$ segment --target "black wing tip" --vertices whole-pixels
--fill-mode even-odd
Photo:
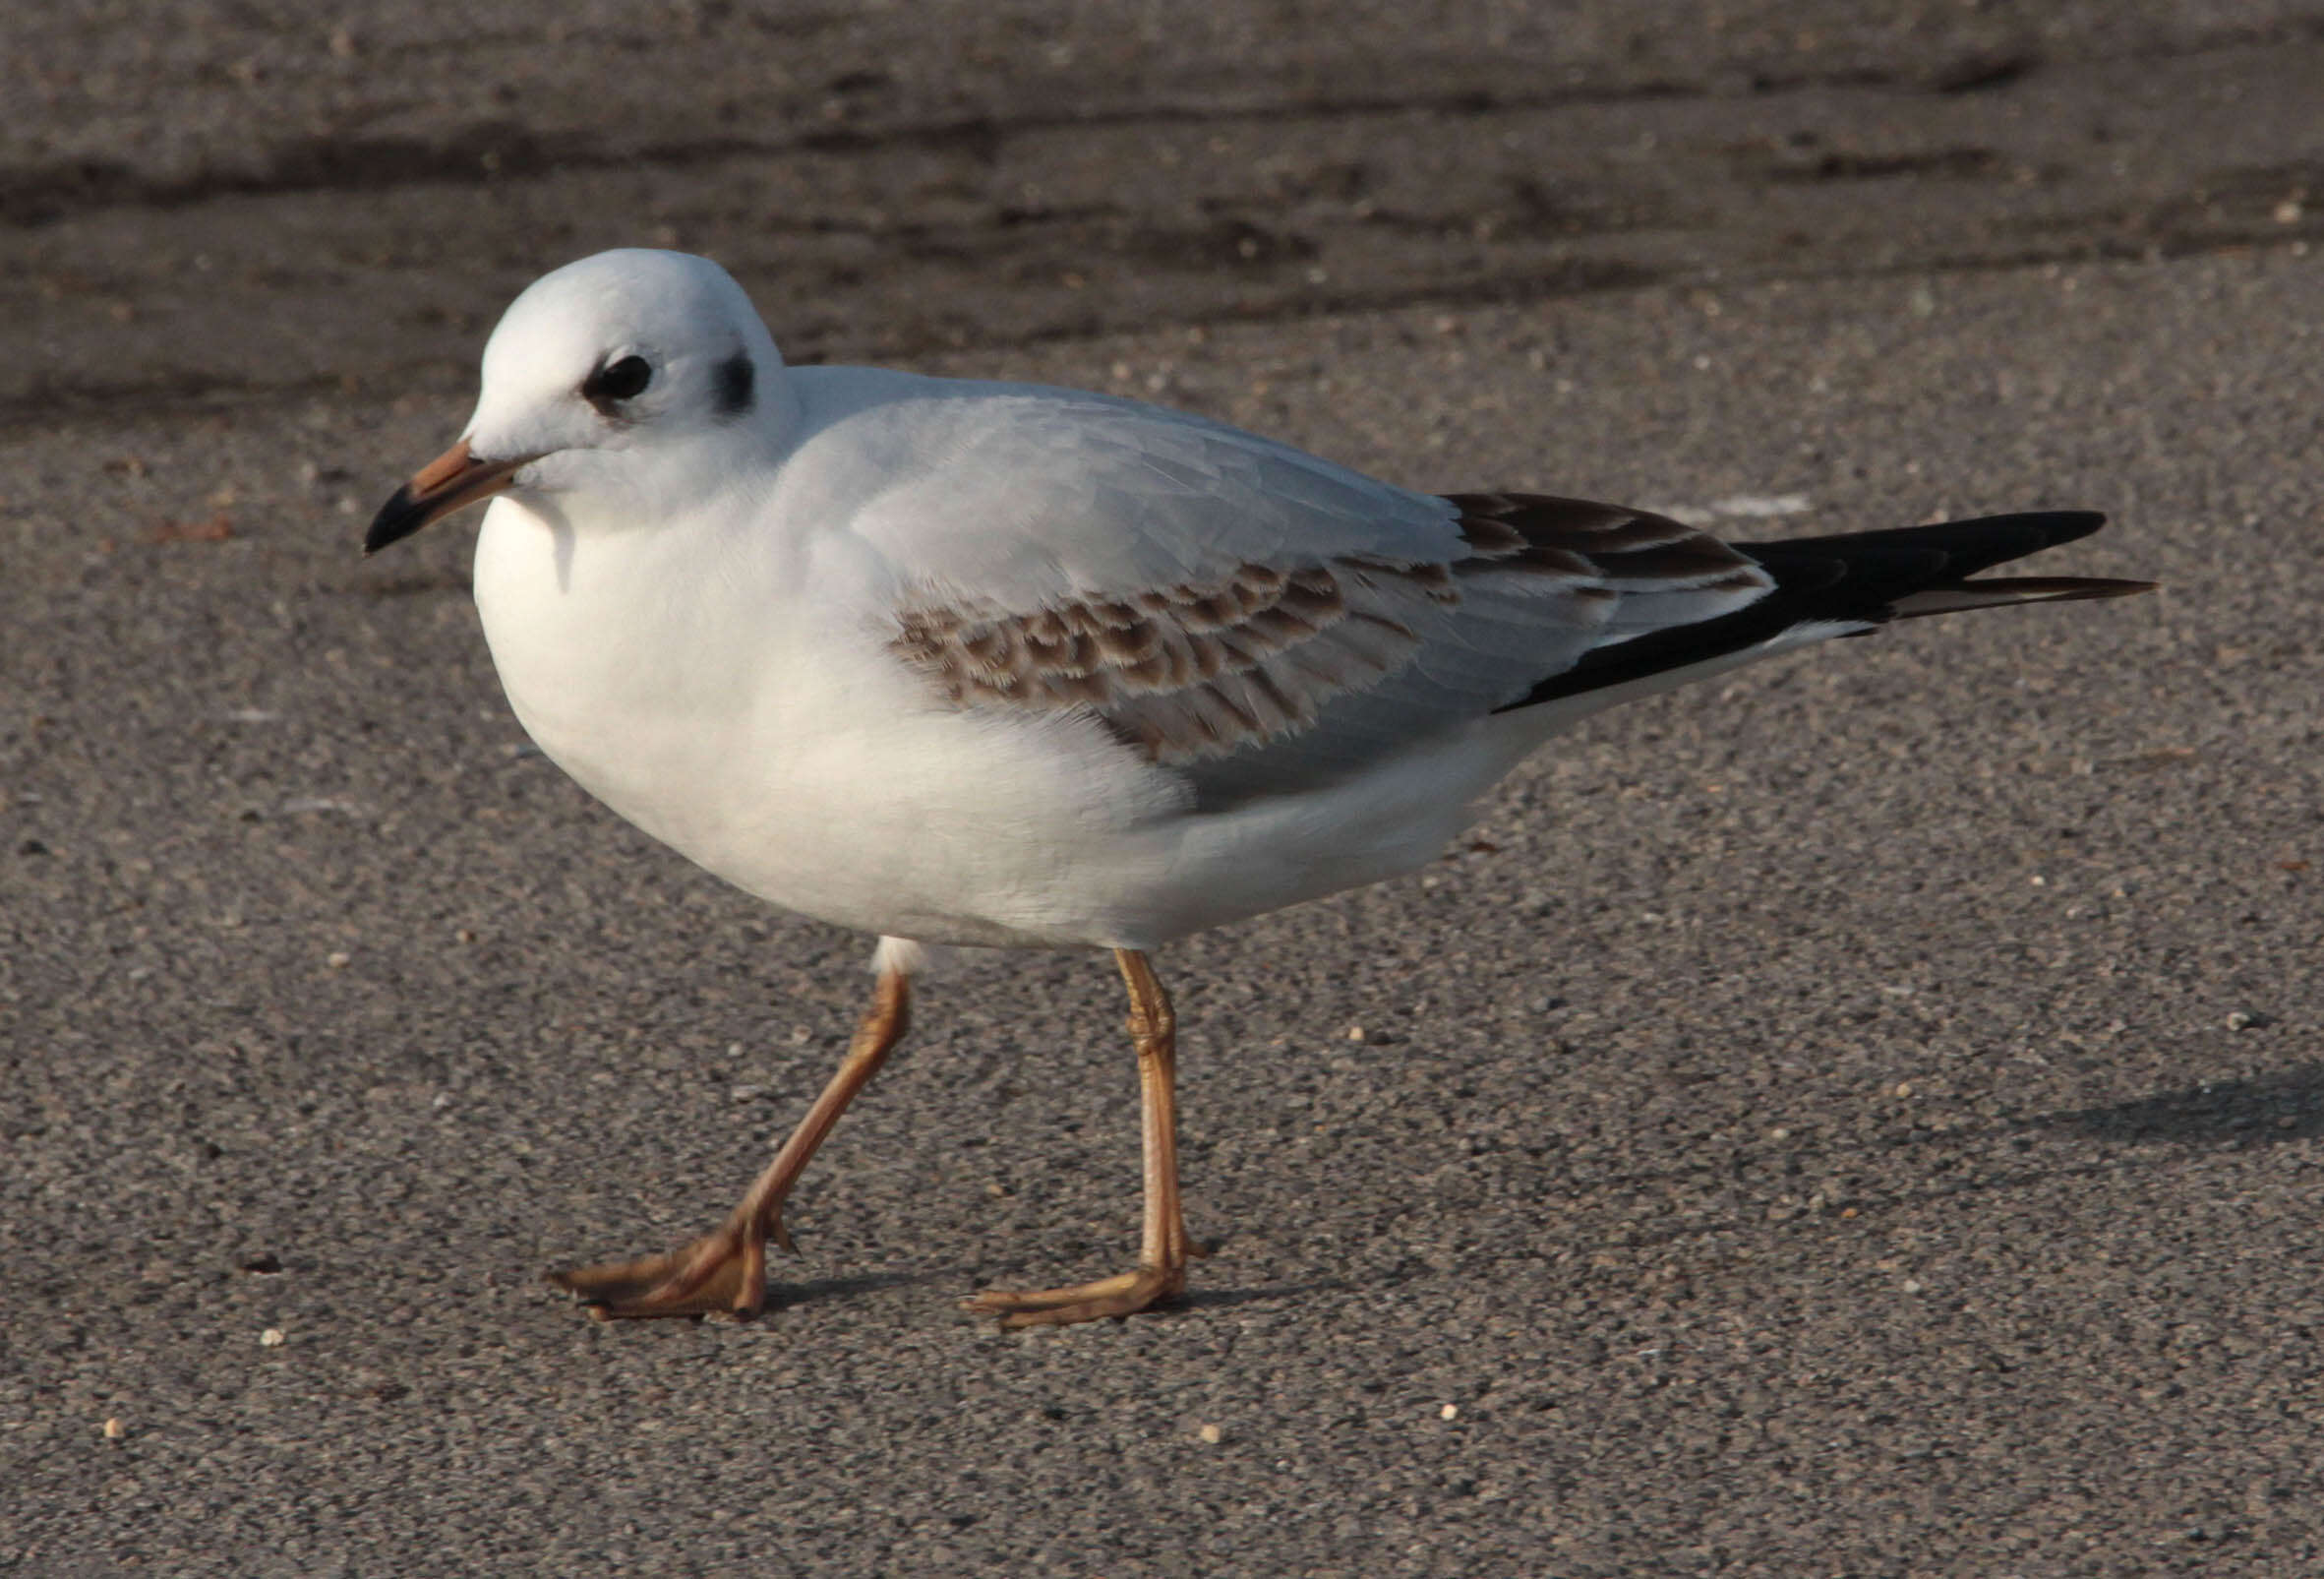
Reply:
[[[2056,546],[2092,535],[2108,522],[2105,513],[2082,510],[2060,510],[2011,513],[1940,523],[1929,529],[1959,528],[1965,531],[1981,528],[1999,530],[2012,528],[2037,530],[2045,537],[2044,547]]]
[[[1865,532],[1732,544],[1786,582],[1800,581],[1811,564],[1840,561],[1848,567],[1849,579],[1865,591],[1881,584],[1898,593],[1942,580],[1959,581],[1980,573],[2094,534],[2108,521],[2099,512],[2065,510],[2009,513]]]
[[[1767,641],[1803,625],[1878,627],[1892,619],[2017,603],[2122,597],[2155,590],[2155,582],[2075,577],[1975,578],[1979,572],[2092,535],[2108,520],[2101,512],[2065,510],[2022,512],[1872,532],[1729,545],[1758,564],[1776,582],[1767,596],[1732,613],[1690,626],[1666,628],[1598,649],[1497,711],[1507,711],[1700,663]]]
[[[1891,608],[1892,618],[1910,619],[1974,610],[2030,604],[2108,599],[2137,595],[2158,590],[2159,582],[2092,577],[1973,577],[1965,579],[1937,582],[1895,598]]]
[[[2064,509],[2008,512],[1939,523],[1966,526],[2010,522],[2041,523],[2081,536],[2099,529],[2109,518],[2104,513],[2090,510]]]

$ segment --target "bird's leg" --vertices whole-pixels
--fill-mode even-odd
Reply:
[[[909,977],[900,971],[884,971],[844,1061],[798,1126],[719,1229],[667,1253],[552,1273],[548,1280],[577,1295],[600,1319],[698,1315],[727,1309],[744,1316],[755,1313],[765,1301],[765,1245],[770,1239],[787,1250],[793,1247],[780,1214],[791,1189],[855,1094],[874,1075],[909,1025]]]
[[[1134,1313],[1174,1300],[1183,1293],[1186,1261],[1192,1252],[1182,1213],[1176,1155],[1174,1017],[1167,996],[1142,952],[1116,948],[1115,955],[1130,996],[1129,1026],[1137,1051],[1141,1080],[1144,1174],[1144,1228],[1139,1265],[1131,1271],[1083,1285],[1039,1291],[987,1290],[963,1303],[965,1308],[978,1313],[1000,1315],[1003,1327],[1066,1324]]]

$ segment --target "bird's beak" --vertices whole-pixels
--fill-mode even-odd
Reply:
[[[417,472],[382,508],[366,531],[363,548],[368,556],[419,530],[440,517],[508,488],[515,471],[539,456],[523,455],[506,459],[485,460],[474,457],[466,441],[460,442]]]

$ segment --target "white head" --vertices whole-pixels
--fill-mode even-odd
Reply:
[[[585,258],[539,278],[511,303],[485,346],[478,405],[459,443],[414,476],[383,509],[366,535],[365,552],[374,552],[453,511],[507,489],[543,498],[597,499],[617,515],[704,486],[726,472],[716,452],[733,447],[764,449],[789,421],[791,405],[780,354],[745,292],[725,271],[707,259],[672,252],[625,248]]]

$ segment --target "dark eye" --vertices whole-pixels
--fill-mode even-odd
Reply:
[[[643,392],[651,382],[654,371],[645,358],[630,354],[600,368],[583,384],[582,394],[594,403],[627,400]]]

